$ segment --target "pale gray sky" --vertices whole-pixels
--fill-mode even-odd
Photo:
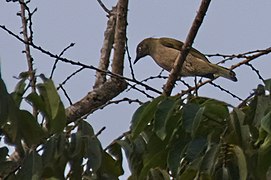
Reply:
[[[49,0],[45,1],[31,1],[31,8],[39,8],[33,18],[34,42],[38,45],[58,55],[71,42],[77,43],[74,47],[67,51],[64,56],[84,63],[97,66],[107,20],[105,13],[95,0],[90,1]],[[271,46],[270,30],[271,26],[271,0],[228,0],[226,1],[212,1],[204,21],[193,45],[203,53],[210,54],[218,53],[229,54],[236,54],[252,50],[263,49]],[[146,37],[159,37],[163,36],[176,38],[184,41],[200,3],[200,0],[135,0],[129,2],[128,25],[127,34],[131,56],[135,59],[135,49],[137,44]],[[108,127],[99,137],[104,147],[121,134],[128,130],[132,114],[139,105],[123,103],[100,110],[89,116],[88,120],[97,132],[104,126]],[[0,30],[0,46],[1,74],[10,92],[18,81],[12,77],[27,69],[25,57],[21,52],[24,48],[22,44],[2,30]],[[235,70],[238,80],[237,84],[222,78],[214,81],[242,98],[247,97],[260,82],[255,73],[247,66],[243,66]],[[85,95],[92,88],[95,72],[91,70],[85,70],[74,77],[67,83],[65,87],[74,103]],[[20,19],[16,14],[19,10],[19,6],[15,3],[7,3],[3,0],[0,3],[0,23],[19,35],[21,24]],[[134,67],[137,79],[143,79],[149,76],[159,74],[160,68],[147,56]],[[208,85],[199,90],[199,95],[223,100],[234,105],[238,105],[238,100],[212,86]],[[32,50],[36,68],[38,73],[43,73],[48,76],[54,63],[53,59],[35,50]],[[253,61],[253,65],[259,70],[264,78],[271,78],[271,55]],[[60,63],[54,78],[56,84],[61,82],[76,69],[70,65]],[[126,96],[144,101],[148,100],[143,95],[134,91],[131,93],[123,93],[118,99]],[[161,89],[166,80],[157,80],[149,84]],[[103,0],[109,9],[117,2],[112,0]],[[125,58],[125,75],[130,76],[128,65],[128,59]],[[174,88],[176,93],[185,88],[182,84]],[[242,60],[235,59],[223,66],[229,66]],[[221,58],[209,58],[213,62],[218,62]],[[65,97],[61,94],[63,101],[67,104]]]

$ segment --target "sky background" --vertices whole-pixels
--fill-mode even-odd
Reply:
[[[73,41],[76,45],[67,51],[64,56],[83,63],[98,66],[100,53],[107,21],[106,14],[95,0],[90,1],[82,0],[78,1],[62,0],[55,1],[49,0],[45,1],[33,1],[29,4],[32,9],[39,8],[33,17],[34,43],[55,54],[58,54]],[[193,46],[205,54],[237,54],[258,49],[265,49],[271,46],[270,34],[271,30],[271,0],[228,0],[226,1],[212,1],[206,16],[194,42]],[[199,0],[135,0],[129,2],[127,35],[130,54],[135,59],[135,48],[140,41],[147,37],[171,37],[181,40],[185,39],[200,4]],[[87,119],[97,132],[105,125],[106,129],[99,137],[104,147],[128,129],[132,115],[138,106],[137,104],[122,103],[117,105],[112,105],[91,115]],[[13,90],[18,80],[13,77],[28,69],[25,56],[22,52],[24,45],[0,29],[0,47],[1,73],[9,91]],[[238,79],[236,83],[220,77],[215,82],[243,99],[247,97],[261,82],[255,73],[247,66],[242,66],[235,70]],[[64,87],[74,103],[87,94],[92,88],[95,78],[94,70],[85,70],[74,76]],[[17,34],[21,31],[21,20],[16,14],[19,10],[18,3],[7,3],[3,0],[0,3],[0,24],[5,26]],[[149,57],[145,57],[134,66],[136,78],[140,80],[158,74],[161,69]],[[49,76],[55,60],[35,50],[31,50],[37,72]],[[241,103],[229,95],[210,85],[200,88],[199,95],[222,100],[234,105]],[[269,55],[253,61],[252,65],[260,71],[264,79],[271,78],[271,56]],[[59,63],[53,79],[57,85],[78,68],[64,63]],[[121,93],[116,99],[127,97],[144,101],[148,100],[144,95],[135,91]],[[158,79],[148,84],[160,90],[166,80]],[[126,55],[125,62],[125,76],[131,77],[128,64],[128,59]],[[105,5],[110,9],[118,1],[104,0]],[[222,65],[228,67],[239,62],[243,59],[235,59]],[[174,90],[173,94],[187,88],[180,83]],[[216,57],[208,59],[214,63],[223,59]],[[68,101],[60,91],[63,102],[68,106]],[[184,78],[189,82],[193,85],[193,78]],[[121,179],[126,179],[127,175]],[[154,96],[158,95],[150,93]]]

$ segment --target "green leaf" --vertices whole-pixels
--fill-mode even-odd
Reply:
[[[190,134],[186,133],[181,127],[178,127],[174,132],[172,136],[173,136],[169,143],[168,142],[169,151],[168,149],[167,165],[170,170],[172,173],[172,174],[174,178],[177,174],[177,171],[179,167],[181,160],[182,157],[185,152],[187,145],[191,139],[189,138],[191,138]]]
[[[169,122],[170,118],[174,115],[173,113],[176,108],[176,107],[178,104],[178,100],[175,100],[171,98],[167,98],[165,99],[159,103],[156,111],[154,115],[154,129],[157,135],[157,136],[161,138],[161,140],[164,140],[167,135],[166,127]],[[169,132],[170,134],[173,132]]]
[[[62,133],[54,135],[44,144],[44,150],[42,156],[43,165],[44,167],[42,173],[42,177],[44,178],[48,178],[55,177],[59,179],[63,179],[64,177],[64,173],[66,165],[68,161],[66,154],[65,156],[66,150],[66,146],[65,142],[66,134]]]
[[[48,123],[47,122],[48,128],[50,133],[57,133],[62,132],[62,131],[66,125],[66,120],[65,109],[63,104],[61,101],[56,89],[52,80],[44,78],[44,83],[41,83],[37,85],[37,87],[44,102],[46,110],[47,119]]]
[[[90,137],[95,135],[94,132],[94,131],[91,125],[85,121],[81,120],[79,124],[78,125],[78,132],[81,132],[82,134],[82,136],[90,136]]]
[[[58,135],[55,135],[53,136],[48,140],[47,141],[44,145],[44,150],[42,156],[43,163],[45,167],[50,167],[54,166],[55,160],[55,154],[58,142]]]
[[[143,167],[139,176],[139,179],[145,179],[145,178],[147,175],[150,169],[154,167],[161,166],[162,163],[163,165],[166,161],[167,154],[166,151],[162,151],[164,150],[160,151],[155,154],[154,154],[150,157],[145,160]]]
[[[167,171],[163,169],[159,168],[151,168],[148,175],[147,179],[154,180],[170,180],[170,177]]]
[[[186,132],[190,132],[192,131],[193,121],[196,115],[200,108],[201,107],[197,104],[191,103],[189,103],[183,106],[183,125],[186,131]]]
[[[66,144],[67,140],[66,139],[66,135],[64,133],[60,133],[57,137],[56,135],[56,146],[55,151],[54,158],[57,158],[55,159],[63,157],[64,152],[65,154],[66,148]]]
[[[204,102],[201,106],[204,106],[205,108],[204,116],[205,115],[209,119],[214,120],[220,122],[224,121],[229,115],[229,110],[228,112],[227,104],[224,102],[212,99],[208,99],[208,100]]]
[[[166,143],[159,138],[156,134],[152,134],[150,137],[148,142],[147,143],[146,151],[144,152],[144,156],[143,160],[144,162],[147,161],[153,157],[153,156],[161,151],[166,151]]]
[[[22,165],[22,169],[20,170],[19,171],[18,175],[18,179],[22,179],[37,180],[41,179],[42,163],[42,159],[38,153],[34,151],[31,151],[30,154],[25,157]]]
[[[121,146],[118,142],[114,141],[109,145],[108,149],[107,147],[109,153],[116,159],[118,163],[122,164],[123,158],[121,148]]]
[[[258,150],[257,170],[258,179],[264,179],[266,178],[266,174],[268,170],[271,165],[271,155],[270,157],[271,151],[271,135],[269,134],[265,139],[264,143],[262,144]]]
[[[271,112],[267,113],[262,119],[261,122],[261,126],[264,130],[270,134],[271,134]]]
[[[229,143],[234,144],[238,144],[242,146],[242,139],[241,124],[240,124],[243,120],[243,119],[240,115],[240,111],[238,109],[234,108],[232,113],[231,114],[229,124],[230,125],[229,127],[230,131],[229,129],[230,134],[226,137],[226,142]]]
[[[246,180],[247,178],[248,170],[247,172],[247,167],[246,158],[243,151],[239,146],[231,144],[231,148],[237,159],[238,166],[239,170],[239,174],[240,180]]]
[[[8,98],[8,105],[6,106],[9,106],[8,119],[7,118],[8,123],[5,123],[2,127],[3,131],[5,132],[6,138],[8,144],[14,144],[18,145],[21,144],[21,135],[19,127],[20,116],[19,115],[20,110],[15,106],[12,98]]]
[[[85,142],[85,158],[87,158],[88,159],[87,164],[87,169],[92,169],[93,172],[95,172],[100,168],[102,161],[102,150],[101,145],[99,141],[96,137],[97,136],[91,136],[93,137],[86,138],[84,142]]]
[[[0,169],[1,175],[8,174],[9,174],[9,176],[15,175],[11,172],[10,171],[11,169],[15,169],[13,168],[18,166],[19,165],[15,162],[11,161],[3,161],[5,162],[1,162],[0,165]],[[10,180],[8,177],[7,180]],[[16,178],[15,180],[17,180]]]
[[[79,156],[77,157],[73,157],[69,162],[71,170],[70,171],[71,174],[70,179],[80,179],[82,178],[83,170],[83,164],[82,166],[83,161],[83,157],[79,157]]]
[[[164,96],[159,96],[159,97],[154,99],[153,101],[145,103],[138,108],[134,114],[132,118],[131,126],[130,128],[132,132],[132,137],[135,138],[141,133],[150,121],[154,118],[154,114],[157,108],[158,103],[160,103],[163,99],[167,98]]]
[[[270,92],[271,92],[271,79],[266,79],[268,80],[264,80],[265,88],[267,90]]]
[[[72,133],[71,136],[70,150],[69,157],[74,158],[80,154],[82,150],[83,140],[81,132],[76,131],[78,132],[74,133]]]
[[[128,161],[129,161],[129,156],[130,158],[133,150],[132,149],[131,143],[130,145],[127,139],[124,140],[114,140],[114,144],[119,144],[122,148],[124,151]]]
[[[263,143],[265,139],[268,134],[263,128],[259,128],[258,137],[257,141],[254,143],[254,146],[258,146],[262,144]]]
[[[66,119],[65,108],[61,101],[58,108],[58,112],[55,118],[53,119],[52,120],[49,125],[50,129],[50,132],[53,133],[58,133],[62,132],[66,125]]]
[[[127,157],[128,157],[129,166],[132,174],[137,174],[137,176],[142,169],[143,163],[143,156],[146,151],[146,142],[145,142],[143,137],[142,136],[138,136],[134,141],[130,142],[128,141],[130,146],[130,152],[127,153],[128,148],[124,149]],[[129,153],[131,154],[128,154]]]
[[[207,140],[204,138],[196,138],[198,139],[193,139],[188,145],[186,153],[185,158],[188,162],[191,162],[200,156],[200,152],[201,154],[204,149],[205,149],[207,144]]]
[[[25,84],[26,78],[24,78],[20,80],[17,84],[15,88],[14,92],[11,93],[11,95],[17,107],[19,107],[22,100],[23,93],[25,92],[26,82]]]
[[[197,174],[198,172],[199,174],[199,168],[201,159],[199,158],[197,159],[196,159],[188,165],[187,166],[184,172],[182,173],[181,174],[178,178],[180,180],[191,180],[195,179],[195,178]]]
[[[121,165],[117,164],[116,163],[116,162],[107,152],[103,151],[102,156],[102,166],[98,169],[99,174],[103,175],[109,179],[116,179],[124,173],[124,172]]]
[[[206,153],[204,155],[200,165],[200,171],[205,173],[210,176],[212,176],[214,171],[215,171],[216,162],[218,157],[219,157],[220,146],[218,145],[214,145],[209,149],[208,149]]]
[[[36,108],[38,110],[44,114],[42,115],[48,116],[46,109],[45,104],[42,99],[41,96],[40,96],[35,92],[33,92],[29,94],[25,99],[32,104],[32,106]]]
[[[20,132],[22,136],[25,141],[29,146],[40,143],[43,137],[44,139],[45,135],[45,134],[43,130],[32,114],[25,110],[20,110],[19,113],[20,118],[18,126]]]
[[[76,134],[73,139],[74,144],[73,147],[73,151],[74,155],[80,154],[82,146],[84,147],[83,156],[85,158],[87,158],[87,169],[92,169],[93,172],[95,172],[100,168],[102,161],[102,150],[101,145],[99,141],[94,133],[94,131],[91,125],[85,121],[81,120],[78,126],[78,130]]]
[[[270,106],[271,104],[270,97],[266,96],[258,96],[257,99],[257,108],[255,114],[254,121],[256,125],[260,125],[261,121],[261,120],[266,113],[266,111]]]
[[[192,128],[192,130],[191,135],[193,139],[196,135],[202,119],[203,119],[203,112],[205,111],[205,107],[201,107],[197,112],[195,117],[193,121]]]
[[[71,139],[69,151],[68,156],[71,160],[69,162],[71,169],[70,171],[71,173],[70,179],[81,179],[82,177],[83,167],[82,162],[83,164],[83,156],[84,154],[82,148],[83,150],[83,140],[82,133],[79,131],[76,132],[71,134]]]
[[[0,150],[0,164],[5,161],[6,161],[7,157],[8,157],[8,153],[9,151],[7,147],[1,147]]]
[[[8,119],[9,111],[9,106],[10,106],[9,102],[9,98],[10,98],[5,85],[4,81],[0,78],[0,126],[1,126],[6,123],[7,119]]]

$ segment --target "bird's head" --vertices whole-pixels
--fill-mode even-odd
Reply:
[[[140,59],[143,57],[145,57],[145,56],[150,54],[150,46],[152,39],[153,38],[148,38],[146,39],[145,39],[138,44],[136,51],[136,59],[134,60],[134,64]]]

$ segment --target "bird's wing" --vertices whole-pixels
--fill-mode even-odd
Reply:
[[[169,38],[162,37],[164,38],[160,38],[160,40],[161,44],[169,48],[172,48],[180,51],[184,43],[175,39]],[[191,54],[196,57],[205,61],[209,62],[209,61],[205,56],[205,55],[200,52],[192,47],[190,51]]]

